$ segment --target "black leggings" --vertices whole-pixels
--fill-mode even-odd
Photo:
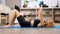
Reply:
[[[23,18],[25,17],[21,15],[21,17],[20,15],[17,19],[21,27],[30,27],[31,26],[31,22],[29,21],[27,21]],[[34,26],[32,27],[37,27],[37,26],[40,22],[40,20],[39,19],[35,19],[34,22]]]

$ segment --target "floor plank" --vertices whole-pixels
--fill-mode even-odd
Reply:
[[[50,28],[25,28],[15,29],[9,28],[11,29],[0,29],[0,34],[60,34],[60,29]]]

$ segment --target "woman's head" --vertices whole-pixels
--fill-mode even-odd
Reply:
[[[45,21],[46,27],[53,27],[54,25],[54,21],[52,19],[48,19]]]

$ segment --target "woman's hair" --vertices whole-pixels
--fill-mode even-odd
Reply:
[[[53,27],[54,25],[54,21],[50,22],[48,25],[46,22],[46,27]]]
[[[20,13],[20,9],[19,6],[15,5],[15,9],[19,11]]]

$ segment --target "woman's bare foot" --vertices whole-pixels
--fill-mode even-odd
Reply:
[[[5,25],[7,26],[4,26],[8,28],[14,26],[12,25]]]

